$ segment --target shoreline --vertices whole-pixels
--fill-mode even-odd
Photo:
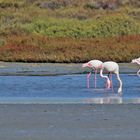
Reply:
[[[9,75],[12,76],[21,76],[19,75],[28,76],[50,76],[60,75],[75,74],[85,74],[91,70],[88,68],[83,69],[82,66],[81,68],[82,63],[28,63],[10,62],[0,62],[0,75],[3,76]],[[134,64],[128,63],[119,63],[120,67],[120,73],[124,74],[127,73],[132,74],[136,74],[137,70],[138,70],[139,66]]]

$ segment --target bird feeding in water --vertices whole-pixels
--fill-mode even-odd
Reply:
[[[132,63],[135,63],[139,65],[140,65],[140,56],[139,58],[134,59],[130,62]],[[140,78],[140,68],[137,73],[137,74]]]
[[[97,70],[102,68],[102,66],[103,62],[99,60],[92,60],[88,62],[83,64],[82,66],[83,68],[87,67],[92,69],[92,71],[93,69],[95,73],[94,76],[94,86],[96,89],[96,83],[97,77],[96,79]],[[90,71],[87,75],[87,86],[89,89],[89,80],[92,73]]]
[[[100,71],[100,75],[102,78],[106,78],[107,82],[107,88],[110,89],[111,87],[112,85],[113,87],[112,78],[113,77],[110,78],[110,80],[108,76],[103,75],[103,71],[104,69],[111,74],[111,76],[112,76],[112,72],[113,73],[116,74],[117,79],[119,82],[119,86],[120,84],[118,91],[118,93],[122,93],[122,82],[119,75],[119,66],[116,62],[110,61],[106,62],[105,61],[102,65],[102,67]]]

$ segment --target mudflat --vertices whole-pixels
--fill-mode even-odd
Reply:
[[[82,64],[78,63],[68,63],[70,64],[62,63],[25,63],[7,62],[0,62],[0,75],[15,75],[20,76],[39,75],[44,76],[53,75],[57,75],[74,74],[81,74],[86,73],[90,71],[92,71],[88,68],[82,68]],[[123,73],[136,74],[137,70],[138,72],[139,67],[138,65],[129,63],[119,63],[120,69],[120,73]]]
[[[112,105],[82,104],[58,104],[54,105],[32,104],[1,104],[0,107],[0,139],[3,140],[140,140],[140,105],[132,104],[124,104],[118,105],[112,104]]]

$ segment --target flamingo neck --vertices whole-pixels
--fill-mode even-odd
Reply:
[[[118,93],[122,92],[122,82],[119,76],[119,73],[115,74],[117,75],[117,78],[119,82],[120,86],[118,90]]]
[[[140,68],[139,71],[138,70],[137,74],[140,78]]]
[[[108,76],[103,75],[103,69],[100,70],[100,75],[103,79],[104,78],[108,81],[110,81],[108,77]]]

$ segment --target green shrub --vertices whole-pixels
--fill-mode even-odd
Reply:
[[[124,16],[117,16],[115,17],[107,17],[96,22],[96,26],[94,30],[95,36],[109,36],[124,35],[135,34],[139,34],[140,32],[140,25],[134,20],[128,17]]]
[[[101,7],[99,6],[94,2],[90,3],[86,3],[84,6],[84,8],[95,9],[99,9]]]
[[[77,38],[84,37],[103,37],[120,35],[139,34],[140,32],[140,26],[135,20],[131,18],[126,16],[122,16],[118,15],[119,16],[114,16],[104,17],[97,20],[83,20],[83,21],[75,19],[49,19],[43,20],[45,19],[39,19],[35,20],[30,24],[26,24],[23,28],[29,32],[48,36],[61,37],[73,37]]]
[[[0,47],[5,45],[6,44],[6,40],[1,38],[0,39]]]
[[[19,8],[23,6],[23,3],[21,2],[17,2],[13,1],[9,2],[11,1],[7,2],[3,1],[1,2],[0,0],[0,8],[4,8],[2,9],[9,8]]]

